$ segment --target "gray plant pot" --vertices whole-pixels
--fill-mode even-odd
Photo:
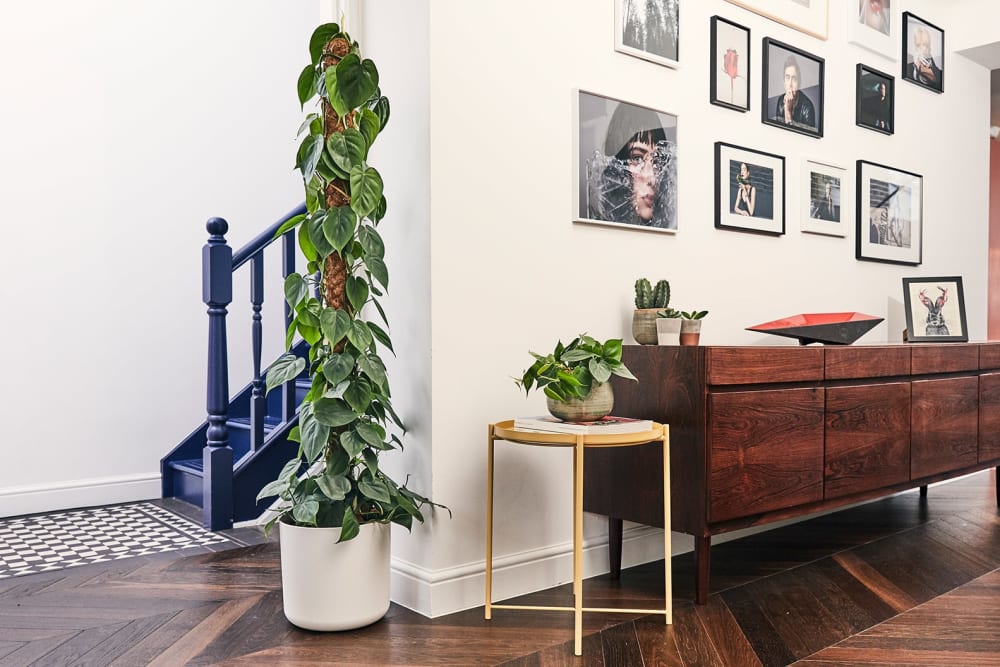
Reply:
[[[613,393],[610,383],[593,384],[589,394],[584,399],[572,399],[564,402],[555,400],[547,397],[547,408],[553,416],[564,421],[592,421],[602,418],[612,412],[614,401]]]

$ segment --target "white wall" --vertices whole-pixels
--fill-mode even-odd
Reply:
[[[0,202],[6,235],[0,247],[0,341],[4,368],[2,465],[0,469],[0,516],[159,495],[159,459],[204,419],[207,318],[201,299],[200,255],[208,216],[228,218],[231,243],[237,248],[302,199],[293,167],[299,117],[294,83],[308,57],[305,45],[318,20],[317,2],[279,3],[263,0],[149,0],[139,3],[116,0],[53,0],[40,3],[19,2],[0,5],[0,45],[5,101],[0,107]],[[247,278],[240,277],[230,318],[232,367],[249,372],[249,314]],[[280,290],[269,292],[264,320],[280,327]],[[284,337],[270,326],[266,346],[272,356],[282,347]]]
[[[613,52],[613,2],[598,0],[476,2],[441,0],[431,4],[431,352],[433,360],[433,488],[435,499],[451,506],[456,514],[410,536],[426,546],[431,602],[420,609],[433,615],[481,603],[486,425],[491,421],[545,411],[542,397],[520,395],[512,380],[531,360],[527,349],[543,350],[584,330],[600,338],[629,337],[633,281],[640,276],[670,279],[676,305],[711,309],[701,340],[710,344],[782,344],[782,340],[745,331],[745,326],[799,312],[857,310],[886,317],[862,342],[899,341],[902,328],[901,277],[962,274],[971,339],[984,339],[986,294],[988,71],[949,53],[945,94],[938,95],[898,79],[900,64],[846,43],[846,16],[839,1],[832,3],[829,41],[820,41],[720,0],[683,3],[680,69],[673,70]],[[573,224],[572,101],[576,87],[679,114],[680,228],[676,236]],[[852,190],[857,158],[919,172],[924,178],[924,262],[915,268],[855,260],[853,220],[847,239],[810,235],[799,232],[801,162],[807,158],[842,165]],[[567,453],[498,443],[496,553],[508,568],[497,575],[498,597],[569,580],[571,465]],[[770,237],[713,229],[713,143],[719,140],[786,156],[786,235]],[[816,139],[760,124],[760,41],[765,35],[826,58],[826,121],[824,138]],[[709,16],[719,14],[752,29],[752,110],[744,115],[708,104]],[[859,61],[897,76],[896,135],[886,136],[854,126],[855,66]],[[928,0],[897,3],[947,30],[970,16]],[[605,521],[590,516],[585,531],[592,544],[590,571],[604,569]],[[655,557],[656,533],[648,531],[625,560]]]

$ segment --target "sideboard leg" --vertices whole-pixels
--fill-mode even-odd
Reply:
[[[609,561],[611,578],[616,580],[620,578],[621,573],[623,530],[623,519],[613,517],[609,517]]]
[[[695,537],[695,543],[694,553],[696,569],[695,592],[695,598],[696,604],[703,605],[707,604],[707,600],[709,588],[710,558],[711,536]]]
[[[920,498],[927,498],[928,492],[928,487],[927,485],[923,485],[919,487],[919,492]]]

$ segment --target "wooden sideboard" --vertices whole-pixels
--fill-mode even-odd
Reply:
[[[1000,465],[1000,342],[991,343],[891,344],[872,346],[625,346],[622,359],[640,382],[614,378],[615,414],[654,420],[671,425],[672,529],[695,536],[696,601],[704,605],[708,596],[711,535],[820,511],[917,487],[926,494],[926,484]],[[586,451],[584,511],[609,516],[612,574],[620,573],[622,520],[663,527],[661,445],[656,443],[622,450],[590,450]]]

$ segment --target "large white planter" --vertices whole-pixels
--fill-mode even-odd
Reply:
[[[387,524],[370,523],[361,526],[359,535],[352,540],[337,544],[341,528],[320,528],[296,526],[280,523],[280,551],[284,613],[291,623],[303,629],[319,631],[337,631],[354,629],[368,625],[382,618],[389,608],[390,552],[390,528]]]

